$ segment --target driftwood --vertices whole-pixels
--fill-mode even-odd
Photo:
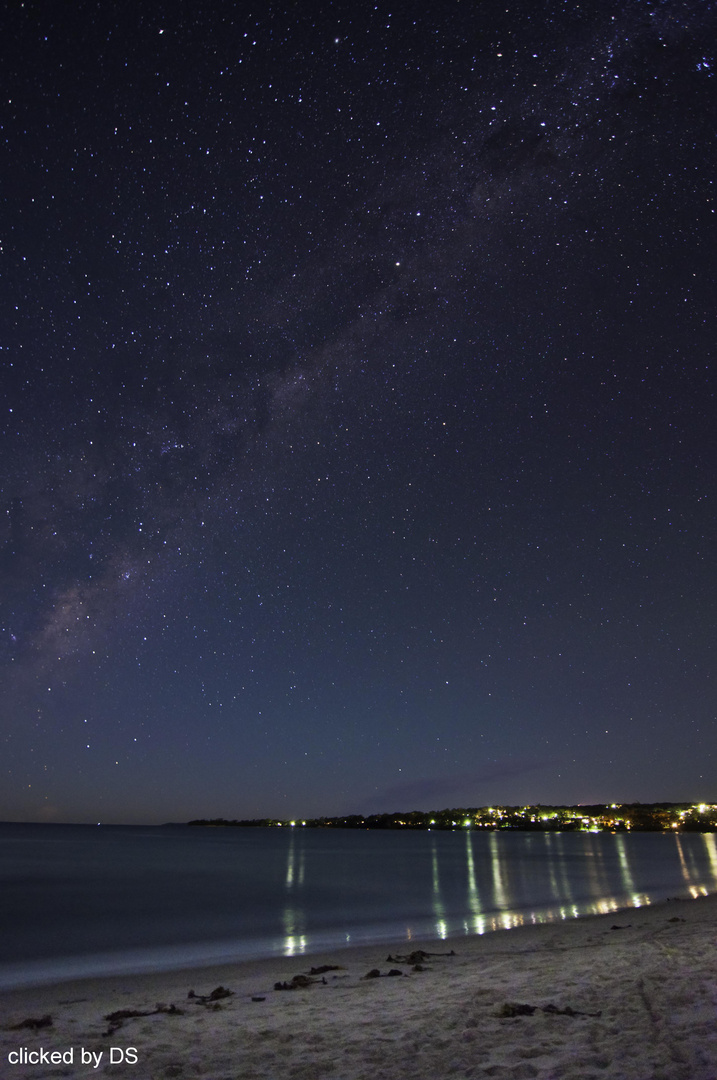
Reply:
[[[52,1017],[48,1014],[39,1018],[28,1018],[10,1027],[9,1030],[19,1030],[27,1028],[32,1030],[36,1030],[52,1026],[53,1024]]]
[[[227,989],[220,985],[207,995],[198,995],[191,989],[188,994],[188,999],[198,1004],[205,1004],[214,1002],[234,995],[234,992]]]
[[[394,968],[389,970],[384,976],[378,968],[375,968],[366,973],[362,978],[363,980],[382,977],[388,977],[403,976],[404,974],[401,970]]]
[[[575,1010],[568,1006],[562,1009],[552,1004],[544,1006],[534,1006],[526,1004],[506,1002],[496,1011],[495,1015],[500,1018],[509,1018],[527,1015],[532,1015],[538,1010],[548,1014],[557,1015],[597,1017],[601,1017],[601,1011],[594,1013],[586,1012]]]
[[[447,953],[430,953],[420,949],[414,951],[407,955],[398,955],[393,956],[389,954],[387,958],[387,962],[392,963],[419,964],[432,957],[448,957],[457,955],[453,950]]]
[[[320,979],[312,978],[303,974],[299,974],[294,976],[290,982],[276,982],[274,985],[274,990],[294,990],[308,987],[314,984],[319,983],[326,985],[326,981],[323,977]]]
[[[122,1027],[125,1020],[138,1017],[143,1017],[160,1014],[177,1015],[183,1015],[183,1011],[179,1009],[173,1004],[167,1005],[162,1003],[158,1003],[155,1009],[147,1011],[130,1009],[121,1009],[107,1015],[103,1018],[109,1022],[109,1026],[104,1035],[110,1035]]]

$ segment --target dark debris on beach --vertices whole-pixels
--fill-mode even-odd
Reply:
[[[573,1017],[586,1016],[584,1017],[599,1018],[602,1014],[601,1010],[595,1013],[576,1010],[569,1006],[561,1009],[553,1004],[542,1006],[511,1002],[505,1002],[494,1014],[499,1018],[513,1018],[523,1016],[531,1016],[538,1011],[552,1015],[563,1015]]]
[[[219,1001],[229,997],[234,996],[234,992],[220,985],[208,994],[204,995],[197,995],[193,989],[190,989],[187,996],[193,1003],[201,1005],[212,1005]]]
[[[110,1023],[105,1035],[109,1036],[123,1026],[124,1022],[128,1019],[140,1017],[144,1017],[161,1014],[174,1015],[183,1015],[183,1010],[178,1009],[174,1004],[167,1005],[159,1002],[154,1010],[144,1010],[124,1009],[118,1010],[112,1013],[105,1015],[104,1019]]]
[[[53,1021],[51,1016],[48,1014],[39,1018],[30,1017],[16,1024],[10,1026],[9,1030],[20,1030],[24,1029],[37,1030],[53,1026]]]

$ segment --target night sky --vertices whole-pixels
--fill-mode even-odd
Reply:
[[[503,804],[717,799],[715,674],[717,439],[714,356],[717,333],[717,7],[706,0],[369,3],[24,2],[2,4],[0,436],[0,819],[148,823],[204,817],[288,817]]]

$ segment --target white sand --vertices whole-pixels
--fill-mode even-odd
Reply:
[[[318,956],[285,958],[207,969],[85,981],[0,994],[0,1077],[9,1078],[117,1076],[156,1080],[172,1077],[214,1080],[319,1080],[442,1080],[449,1077],[538,1078],[649,1080],[717,1080],[717,897],[709,897],[432,943],[416,942],[411,947],[433,952],[456,951],[456,956],[431,958],[420,973],[408,963],[387,963],[386,954],[407,953],[407,945],[363,947]],[[343,966],[307,988],[276,992],[272,986],[323,963]],[[174,1004],[183,1014],[161,1013],[128,1019],[110,1035],[106,1015],[120,1009],[154,1010],[158,1003]],[[12,1064],[20,1048],[65,1053],[65,1063]],[[211,1006],[186,999],[190,988],[205,995],[221,984],[235,993]],[[51,1028],[10,1030],[10,1025],[49,1013]],[[501,1016],[506,1002],[537,1006],[533,1015]],[[394,966],[406,974],[402,977],[361,978],[373,967],[385,974]],[[136,1062],[110,1064],[112,1047],[115,1059],[135,1048]],[[548,1004],[588,1015],[573,1015],[542,1011]],[[98,1065],[81,1062],[82,1050],[100,1056]]]

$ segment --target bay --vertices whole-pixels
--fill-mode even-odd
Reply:
[[[650,904],[669,897],[696,897],[717,891],[717,835],[695,833],[556,833],[464,830],[456,832],[279,828],[142,827],[2,824],[0,834],[0,987],[27,985],[78,976],[165,969],[277,955],[292,956],[345,945],[375,942],[403,943],[473,934]]]

